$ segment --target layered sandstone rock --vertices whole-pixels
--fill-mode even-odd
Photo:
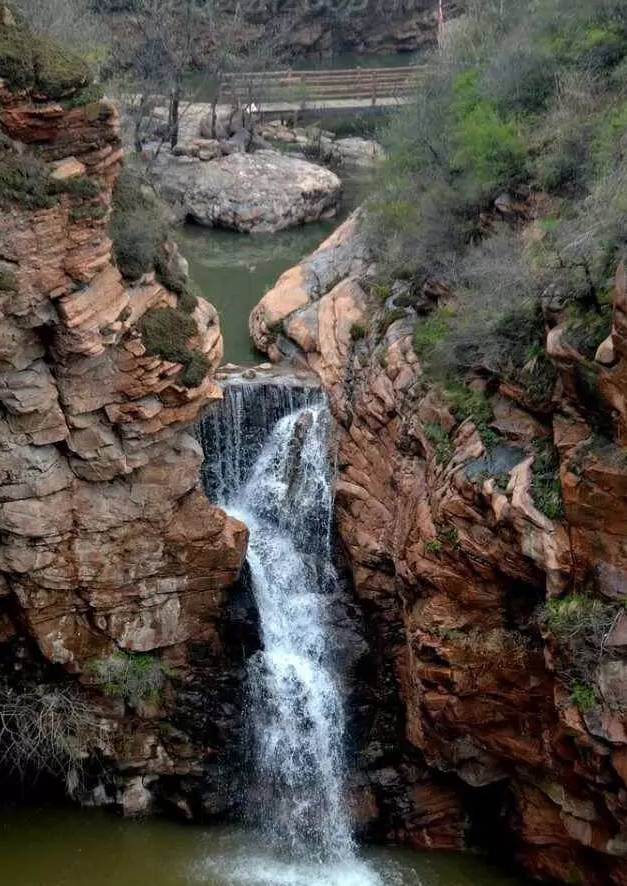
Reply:
[[[245,232],[273,232],[335,215],[341,196],[341,182],[333,172],[312,163],[269,150],[262,150],[252,154],[238,153],[208,162],[193,158],[164,154],[157,160],[154,171],[158,187],[165,198],[183,218],[190,218],[200,224]]]
[[[624,449],[625,357],[625,280],[622,268],[617,276],[612,336],[593,366],[571,348],[559,347],[559,322],[546,344],[560,373],[551,416],[532,414],[518,391],[505,384],[491,398],[498,443],[488,449],[472,420],[457,421],[441,393],[425,384],[411,341],[416,313],[395,308],[389,323],[377,295],[369,295],[372,267],[354,219],[298,266],[285,274],[250,315],[254,342],[276,359],[285,352],[318,372],[331,396],[339,433],[337,504],[338,530],[348,553],[358,597],[370,616],[377,647],[393,673],[395,686],[386,697],[399,696],[404,709],[404,740],[415,750],[414,766],[429,772],[419,791],[426,809],[438,810],[438,778],[449,777],[448,822],[458,821],[467,801],[493,846],[510,846],[518,861],[535,876],[596,884],[625,884],[627,868],[627,786],[624,762],[627,751],[625,680],[625,619],[619,615],[627,593]],[[547,600],[574,592],[596,595],[601,606],[617,604],[617,615],[595,676],[598,696],[593,706],[576,707],[560,667],[560,650],[538,613]],[[566,518],[552,520],[536,508],[531,489],[535,444],[553,438],[559,451]],[[396,819],[395,835],[417,845],[451,845],[451,836],[431,832],[403,799],[396,807],[377,806],[375,781],[365,766],[364,780],[370,782],[371,818]],[[598,448],[588,404],[582,399],[579,379],[584,366],[598,381],[596,406],[614,425],[617,443]]]
[[[200,445],[185,429],[220,391],[211,377],[222,357],[222,339],[215,309],[200,301],[192,315],[198,331],[191,344],[205,356],[211,371],[195,389],[180,382],[182,367],[147,353],[137,323],[149,308],[175,306],[178,299],[150,274],[129,286],[113,263],[107,225],[113,186],[122,163],[117,112],[110,102],[50,101],[39,91],[13,91],[0,82],[0,124],[7,163],[36,149],[53,180],[81,179],[82,188],[63,193],[41,209],[2,194],[0,222],[0,553],[2,638],[22,659],[60,667],[88,686],[97,683],[98,662],[145,653],[180,686],[193,678],[192,650],[202,646],[205,659],[217,659],[224,650],[218,623],[225,621],[226,589],[237,578],[245,555],[247,532],[243,525],[209,504],[199,487]],[[177,741],[166,742],[158,722],[181,705],[169,689],[158,705],[125,713],[123,700],[107,700],[96,685],[90,698],[106,724],[108,739],[101,751],[114,770],[152,779],[149,797],[159,792],[159,777],[203,771],[204,748],[193,762],[189,735],[179,731]],[[129,811],[148,801],[145,786],[118,779],[118,796]],[[1,660],[13,661],[4,646]]]

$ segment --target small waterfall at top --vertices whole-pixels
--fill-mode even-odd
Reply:
[[[248,804],[253,821],[265,831],[279,858],[287,854],[295,868],[271,870],[264,879],[263,871],[231,873],[231,882],[301,885],[319,883],[358,886],[380,882],[355,856],[344,786],[344,714],[341,694],[329,647],[328,603],[337,585],[331,550],[334,477],[329,452],[331,421],[325,397],[318,389],[275,384],[227,385],[224,401],[203,420],[200,433],[207,459],[202,472],[209,497],[248,525],[250,533],[248,560],[253,591],[259,613],[262,649],[248,661],[249,719],[252,758]]]

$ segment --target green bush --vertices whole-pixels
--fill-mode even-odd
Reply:
[[[500,439],[497,433],[489,426],[494,417],[492,407],[486,395],[460,384],[449,384],[444,390],[452,412],[459,423],[468,420],[473,422],[486,448],[489,449],[496,445]]]
[[[496,109],[478,94],[476,72],[470,71],[458,76],[453,85],[453,113],[455,118],[454,139],[456,146],[452,160],[453,165],[457,170],[468,173],[481,192],[494,192],[508,183],[516,180],[523,172],[526,155],[525,147],[519,136],[516,122],[501,119]]]
[[[92,660],[89,669],[103,686],[104,692],[108,695],[123,699],[135,708],[142,702],[158,703],[168,675],[168,670],[159,659],[152,655],[119,651],[106,658]]]
[[[589,360],[593,360],[600,344],[609,336],[612,326],[612,309],[610,305],[604,305],[598,312],[577,310],[571,312],[571,317],[566,328],[565,337],[568,342]]]
[[[596,697],[595,686],[599,666],[605,658],[614,654],[613,650],[607,647],[606,640],[622,607],[620,603],[608,602],[585,591],[571,593],[564,596],[550,599],[541,612],[541,621],[557,643],[557,671],[571,689],[574,701],[576,694],[585,705],[586,694]],[[581,691],[585,686],[587,693]]]
[[[158,200],[143,183],[141,178],[131,167],[123,170],[116,183],[113,195],[113,210],[110,223],[110,232],[116,262],[123,276],[132,281],[138,280],[141,276],[154,270],[158,263],[163,241],[167,234],[167,226],[161,205]]]
[[[41,37],[34,36],[19,17],[15,16],[15,24],[0,24],[0,77],[4,78],[10,90],[34,89],[52,99],[60,99],[72,91],[87,86],[91,78],[90,70],[81,58]]]
[[[199,333],[196,325],[191,317],[178,309],[169,307],[153,308],[146,312],[139,322],[139,326],[144,344],[148,352],[171,362],[181,363],[186,365],[190,358],[190,351],[188,347],[189,340]]]
[[[359,341],[363,339],[367,336],[367,329],[365,325],[360,323],[352,323],[350,330],[351,341],[355,342]]]
[[[443,465],[448,463],[453,453],[453,448],[450,442],[448,433],[438,424],[434,423],[427,423],[424,427],[425,436],[434,447],[435,457],[438,464]]]
[[[183,364],[183,369],[180,380],[186,387],[197,387],[207,374],[209,363],[205,355],[198,351],[189,348],[189,341],[199,333],[193,318],[179,308],[164,307],[150,309],[140,320],[139,327],[144,345],[149,353],[174,363]]]
[[[425,318],[419,318],[414,331],[413,340],[414,351],[418,357],[427,358],[439,341],[445,338],[450,328],[450,322],[452,315],[451,309],[444,307],[439,307]]]
[[[573,686],[571,694],[571,698],[574,704],[583,712],[589,712],[595,709],[598,705],[598,701],[596,693],[593,687],[578,683]]]
[[[428,553],[436,555],[436,556],[440,554],[443,546],[441,541],[436,538],[426,540],[425,545],[425,551]]]
[[[564,508],[560,477],[560,465],[558,452],[551,441],[538,441],[534,448],[534,460],[532,466],[532,480],[531,493],[535,506],[551,520],[558,520],[564,517]]]
[[[46,165],[38,159],[30,155],[6,154],[0,161],[0,205],[5,206],[17,204],[29,209],[43,209],[52,207],[55,202],[55,196],[51,192],[50,181]]]
[[[67,194],[70,196],[82,199],[92,199],[98,196],[100,192],[99,186],[91,179],[87,176],[83,175],[73,177],[59,181],[52,179],[48,187],[50,194]]]
[[[39,37],[33,40],[33,61],[36,85],[38,89],[44,92],[47,97],[54,99],[60,99],[69,92],[86,87],[91,79],[91,73],[86,63],[78,56],[58,46],[43,38]]]
[[[197,387],[202,383],[206,376],[210,366],[209,361],[205,355],[198,351],[193,351],[189,359],[186,364],[181,380],[183,385],[189,388],[193,388]]]

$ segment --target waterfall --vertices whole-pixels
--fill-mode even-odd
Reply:
[[[250,528],[248,564],[260,622],[261,650],[248,661],[248,716],[252,757],[247,799],[252,819],[263,828],[278,852],[318,865],[343,865],[354,862],[350,877],[324,879],[324,883],[374,883],[378,880],[354,874],[355,861],[349,814],[346,807],[344,748],[345,719],[339,678],[330,651],[327,611],[338,584],[332,558],[333,461],[329,456],[332,424],[325,396],[317,389],[255,384],[227,386],[223,403],[207,415],[200,428],[206,461],[202,472],[208,495]],[[285,882],[311,882],[287,878]],[[275,870],[273,883],[281,880]]]

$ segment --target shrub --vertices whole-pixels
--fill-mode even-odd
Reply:
[[[209,363],[205,355],[198,351],[189,348],[189,341],[199,333],[193,318],[179,308],[164,307],[150,309],[140,320],[139,327],[144,345],[149,353],[174,363],[182,363],[183,369],[180,379],[181,383],[187,387],[197,387],[207,374]]]
[[[84,175],[80,175],[60,181],[51,179],[49,185],[49,192],[52,194],[67,194],[70,196],[83,199],[93,199],[99,195],[100,189],[96,183],[90,178]]]
[[[69,687],[40,685],[33,689],[21,688],[17,691],[6,684],[0,684],[0,762],[7,765],[21,775],[46,771],[64,778],[70,794],[78,787],[81,769],[91,747],[97,746],[103,735],[103,728],[92,708],[76,690]]]
[[[573,690],[578,686],[589,687],[595,684],[598,667],[604,657],[613,654],[606,645],[607,637],[622,607],[616,603],[611,603],[585,592],[578,592],[550,599],[541,612],[541,620],[556,641],[558,648],[557,668],[560,675]]]
[[[434,447],[435,457],[438,464],[443,465],[448,463],[452,455],[453,451],[447,432],[438,424],[434,423],[427,423],[424,427],[425,435]]]
[[[426,540],[425,545],[425,551],[431,554],[438,555],[442,550],[443,544],[436,538]]]
[[[445,393],[451,409],[457,421],[462,422],[466,420],[471,420],[475,426],[486,448],[489,449],[498,443],[500,436],[489,426],[493,418],[493,412],[489,399],[482,393],[471,389],[463,385],[458,384],[445,387]]]
[[[72,96],[63,100],[62,105],[68,109],[72,109],[82,107],[100,102],[104,95],[102,85],[94,83],[89,85]]]
[[[595,690],[590,686],[578,683],[573,686],[571,697],[574,704],[584,713],[593,710],[599,704]]]
[[[364,324],[358,323],[352,323],[350,330],[351,341],[355,342],[359,341],[365,338],[367,334],[367,329]]]
[[[113,197],[113,211],[110,224],[110,230],[116,262],[123,276],[132,281],[138,280],[142,275],[154,270],[167,229],[161,206],[156,197],[152,197],[137,173],[131,169],[125,169],[116,182]]]
[[[459,75],[454,84],[453,112],[456,118],[454,137],[456,147],[452,159],[453,166],[470,174],[473,182],[480,192],[493,192],[519,177],[523,170],[526,153],[515,123],[501,119],[496,109],[487,101],[478,95],[476,73],[472,71]]]
[[[86,87],[91,79],[91,73],[88,66],[81,58],[67,50],[56,45],[44,38],[38,37],[33,40],[33,60],[35,77],[37,88],[43,91],[49,98],[60,99],[70,91]]]
[[[428,358],[431,353],[439,341],[446,337],[450,327],[450,321],[452,316],[452,312],[449,308],[439,307],[426,318],[419,318],[414,332],[413,341],[414,351],[418,357]]]
[[[187,342],[198,333],[196,325],[191,317],[178,309],[169,307],[149,309],[140,321],[139,326],[144,344],[148,352],[169,361],[186,365],[191,357]]]
[[[535,506],[551,520],[560,520],[564,515],[564,509],[559,471],[560,471],[559,455],[552,441],[537,441],[534,446],[534,460],[532,466],[532,480],[531,493]]]
[[[102,684],[105,694],[121,698],[136,708],[140,702],[150,702],[155,703],[159,701],[168,673],[167,669],[159,659],[149,654],[140,654],[119,651],[106,658],[93,660],[90,664],[90,670]]]
[[[9,154],[0,159],[0,202],[3,206],[17,204],[29,209],[43,209],[52,207],[55,202],[54,196],[50,191],[50,182],[47,168],[43,162],[30,155],[23,155]]]
[[[205,355],[198,351],[193,351],[185,366],[181,381],[183,385],[189,388],[194,388],[199,386],[205,378],[210,367],[209,361]]]
[[[123,276],[132,281],[138,280],[141,276],[153,270],[158,248],[164,233],[159,219],[142,207],[127,212],[115,210],[112,217],[110,228],[116,262]]]
[[[75,54],[52,43],[45,38],[33,35],[19,17],[15,16],[14,24],[0,23],[0,77],[4,78],[10,90],[36,89],[52,99],[62,98],[70,91],[86,87],[92,77],[85,62]]]
[[[598,311],[571,311],[571,317],[566,328],[565,337],[569,343],[588,359],[593,360],[599,345],[609,336],[612,326],[612,310],[610,305],[605,305]]]

